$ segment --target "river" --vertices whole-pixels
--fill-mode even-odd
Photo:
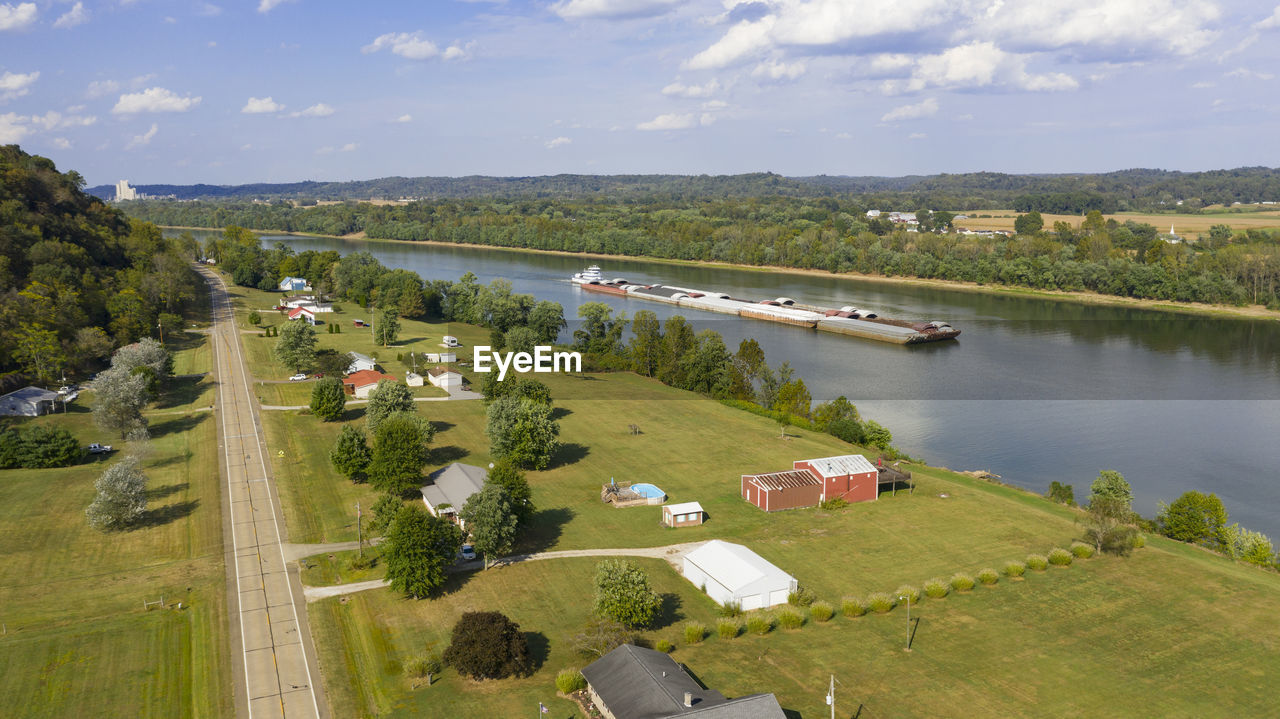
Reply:
[[[719,290],[750,300],[784,296],[823,306],[857,305],[894,318],[946,320],[963,331],[958,341],[905,347],[583,291],[566,279],[590,263],[582,258],[489,249],[267,235],[264,244],[283,242],[297,250],[368,250],[387,266],[414,270],[426,279],[456,279],[469,270],[485,283],[498,277],[512,281],[515,290],[562,303],[571,322],[583,301],[605,302],[630,315],[647,308],[662,318],[681,313],[698,329],[716,328],[733,350],[744,336],[757,338],[773,367],[787,360],[818,401],[845,394],[863,413],[890,428],[900,449],[936,465],[993,471],[1009,483],[1044,493],[1052,480],[1074,485],[1077,499],[1086,498],[1089,484],[1101,469],[1120,470],[1135,488],[1135,508],[1146,517],[1190,488],[1220,495],[1234,523],[1280,537],[1280,322],[1220,318],[843,278],[668,264],[621,258],[596,261],[606,277]]]

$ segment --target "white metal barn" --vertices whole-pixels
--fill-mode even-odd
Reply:
[[[684,557],[684,576],[691,582],[702,589],[720,605],[737,601],[743,610],[759,609],[787,603],[788,595],[798,589],[797,580],[744,546],[713,539]]]

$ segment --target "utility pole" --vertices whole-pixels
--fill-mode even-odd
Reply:
[[[162,346],[164,344],[163,329],[163,324],[158,321],[157,326],[159,330],[160,338],[160,342]]]
[[[910,595],[905,595],[901,597],[901,599],[905,600],[907,611],[907,624],[906,641],[904,647],[904,651],[911,652],[911,626],[910,613],[911,599]]]
[[[358,546],[358,557],[362,559],[363,553],[362,522],[361,504],[358,500],[355,504],[357,513]]]
[[[827,697],[827,702],[831,709],[831,719],[835,719],[835,705],[834,682],[834,675],[832,674],[830,679],[829,690]]]

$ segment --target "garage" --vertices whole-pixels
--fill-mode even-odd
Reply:
[[[797,590],[798,584],[796,579],[744,546],[713,539],[687,554],[684,559],[684,576],[721,605],[737,602],[744,610],[765,608],[786,603],[790,593]]]

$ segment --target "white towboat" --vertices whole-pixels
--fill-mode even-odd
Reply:
[[[578,284],[587,284],[595,282],[601,282],[603,279],[599,266],[592,265],[585,270],[574,274],[571,279],[572,282]]]

